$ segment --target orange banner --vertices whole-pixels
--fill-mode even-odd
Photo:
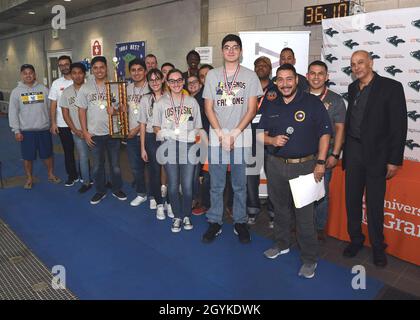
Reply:
[[[420,266],[420,163],[411,161],[404,161],[403,168],[398,172],[397,176],[387,182],[387,189],[384,204],[384,212],[385,216],[384,225],[384,229],[385,241],[388,245],[386,252],[399,258]],[[328,235],[343,240],[349,241],[349,237],[347,231],[347,220],[345,202],[345,177],[340,163],[334,170],[333,177],[330,186],[330,192],[329,215],[327,230]],[[368,241],[368,236],[365,203],[363,203],[363,218],[362,229],[367,241],[364,243],[370,245]]]

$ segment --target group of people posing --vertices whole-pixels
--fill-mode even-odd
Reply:
[[[238,35],[228,34],[222,41],[223,66],[218,68],[200,64],[200,55],[193,50],[187,54],[188,71],[182,72],[170,63],[164,63],[159,70],[156,57],[150,53],[144,60],[136,58],[129,63],[130,83],[127,87],[129,134],[125,142],[137,196],[129,203],[136,207],[149,199],[158,219],[172,218],[171,232],[193,229],[192,213],[207,215],[208,228],[201,238],[204,243],[211,243],[222,231],[224,208],[224,193],[228,176],[231,188],[230,202],[234,231],[241,243],[250,243],[249,225],[255,222],[261,210],[259,195],[260,173],[263,164],[266,173],[268,190],[267,211],[274,229],[275,245],[264,252],[265,257],[273,259],[290,251],[292,231],[296,233],[303,263],[298,275],[312,279],[317,267],[319,240],[324,240],[328,211],[328,188],[333,168],[337,165],[345,140],[346,192],[348,226],[351,242],[342,254],[353,258],[363,246],[364,238],[361,229],[363,191],[366,187],[369,230],[375,265],[386,266],[386,259],[383,232],[383,203],[386,179],[394,176],[402,162],[406,128],[405,99],[401,84],[380,76],[373,71],[373,60],[366,51],[354,51],[350,63],[356,80],[350,87],[348,112],[342,97],[328,88],[328,67],[323,61],[313,61],[309,65],[306,77],[298,74],[294,67],[296,61],[292,48],[284,48],[280,55],[280,66],[276,71],[276,77],[271,80],[272,66],[269,57],[256,58],[253,71],[241,65],[242,43]],[[107,194],[107,187],[112,188],[112,196],[126,201],[119,162],[121,141],[109,135],[109,116],[118,113],[118,103],[107,104],[107,59],[101,56],[91,59],[93,77],[87,82],[85,65],[64,56],[57,61],[63,77],[54,81],[50,91],[36,80],[34,66],[27,64],[21,66],[21,81],[11,95],[9,109],[10,126],[21,146],[27,180],[24,187],[29,190],[33,187],[32,164],[38,154],[47,164],[49,181],[59,183],[60,179],[54,175],[51,133],[59,135],[65,153],[65,166],[68,178],[64,185],[71,186],[81,178],[82,185],[78,192],[85,193],[94,185],[96,191],[90,202],[97,205]],[[313,172],[315,181],[325,184],[326,196],[318,202],[296,209],[290,190],[289,180]],[[373,102],[370,97],[384,86],[390,88]],[[371,108],[377,108],[374,120],[366,120]],[[92,176],[89,167],[89,152],[93,159]],[[378,145],[367,147],[376,139],[381,139]],[[74,157],[74,146],[78,155],[78,167]],[[161,180],[167,180],[167,189],[161,186]],[[391,129],[382,134],[385,127]]]

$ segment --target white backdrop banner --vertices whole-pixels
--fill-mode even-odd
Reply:
[[[275,72],[279,64],[279,59],[280,53],[283,48],[288,47],[294,51],[296,60],[296,65],[295,65],[297,72],[306,75],[307,71],[309,50],[309,41],[310,31],[275,31],[271,32],[239,32],[243,47],[243,59],[241,64],[254,71],[254,61],[261,56],[266,56],[270,58],[273,68],[272,76],[275,76]]]
[[[330,89],[341,94],[346,100],[348,87],[353,80],[350,65],[351,53],[357,50],[365,50],[371,53],[374,59],[374,70],[380,75],[394,79],[402,83],[407,101],[408,119],[408,129],[406,145],[404,156],[406,160],[420,161],[420,8],[406,8],[368,13],[340,18],[322,20],[323,36],[323,47],[322,58],[328,65],[330,76]]]

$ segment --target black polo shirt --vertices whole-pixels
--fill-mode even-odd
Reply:
[[[318,152],[319,142],[320,137],[326,134],[332,134],[331,124],[327,110],[319,98],[298,89],[296,96],[289,104],[285,104],[283,98],[279,95],[273,99],[273,97],[264,100],[262,108],[262,115],[259,124],[258,129],[262,129],[267,132],[270,137],[274,137],[278,135],[285,135],[288,127],[292,127],[294,130],[285,146],[281,147],[267,146],[267,153],[285,158],[301,158]]]

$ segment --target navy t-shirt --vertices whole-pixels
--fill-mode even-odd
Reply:
[[[318,152],[319,142],[320,137],[325,134],[332,134],[331,124],[327,110],[322,103],[317,97],[302,91],[298,89],[298,91],[293,101],[288,104],[284,103],[283,98],[279,95],[270,99],[265,99],[262,108],[262,115],[259,124],[258,129],[262,129],[267,132],[269,136],[274,137],[278,135],[285,135],[289,127],[293,128],[293,132],[289,137],[289,141],[282,147],[267,146],[268,153],[285,158],[301,158]]]

